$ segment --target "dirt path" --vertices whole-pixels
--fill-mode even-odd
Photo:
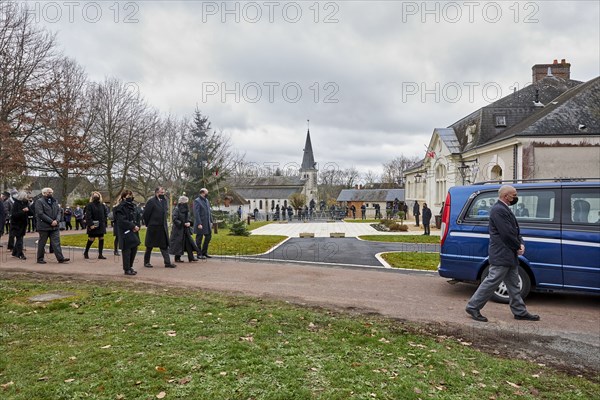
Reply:
[[[5,277],[15,274],[52,274],[71,279],[122,280],[226,292],[284,300],[303,305],[318,306],[350,312],[373,313],[396,319],[418,323],[435,334],[460,337],[475,346],[502,356],[526,358],[598,379],[600,370],[600,296],[591,296],[556,294],[533,294],[527,301],[530,311],[541,315],[541,321],[536,323],[514,320],[507,305],[489,303],[482,312],[491,320],[487,325],[470,320],[464,311],[464,307],[475,287],[468,285],[450,285],[436,273],[408,272],[378,268],[344,268],[327,266],[244,261],[228,258],[214,258],[206,262],[181,264],[175,269],[164,269],[159,258],[153,258],[155,267],[151,269],[141,267],[141,254],[136,261],[137,277],[127,277],[122,274],[120,259],[111,257],[107,260],[84,260],[80,250],[65,251],[73,262],[59,265],[51,255],[47,256],[48,264],[40,265],[31,260],[21,261],[9,256],[0,247],[0,273]]]

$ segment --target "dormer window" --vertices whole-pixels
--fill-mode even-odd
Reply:
[[[496,116],[495,119],[495,127],[506,127],[506,116]]]

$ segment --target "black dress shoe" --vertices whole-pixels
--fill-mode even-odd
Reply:
[[[144,266],[144,267],[149,268],[153,268],[153,265],[149,263],[145,263]]]
[[[64,258],[60,260],[57,261],[60,263],[66,263],[70,261],[70,258]]]
[[[125,270],[124,273],[126,275],[135,275],[138,273],[132,269],[127,269],[129,270]]]
[[[464,310],[471,316],[471,318],[479,322],[488,322],[488,319],[481,314],[479,310],[468,309]]]
[[[204,257],[208,259],[213,258],[213,257],[207,254],[205,254]]]
[[[22,255],[21,254],[18,258],[22,260],[26,260],[27,259],[26,256]]]
[[[169,264],[165,264],[165,268],[176,268],[176,264],[171,263]]]
[[[100,255],[99,254],[98,259],[104,259],[102,260],[107,259],[107,258],[102,255]]]
[[[517,320],[537,321],[541,320],[540,319],[539,315],[537,315],[528,313],[524,315],[514,315],[514,318]]]
[[[190,261],[188,262],[197,262],[200,260],[196,258],[192,258],[188,260]]]
[[[36,263],[40,264],[44,264],[48,263],[43,259],[40,259],[36,261],[38,262]]]

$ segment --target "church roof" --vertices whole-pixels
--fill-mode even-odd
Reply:
[[[310,136],[310,132],[308,129],[306,140],[301,168],[303,170],[317,169],[315,167],[316,164],[314,158],[311,141]]]
[[[405,189],[346,189],[341,191],[336,201],[353,201],[376,202],[389,202],[393,201],[397,198],[400,201],[404,201],[405,197]]]

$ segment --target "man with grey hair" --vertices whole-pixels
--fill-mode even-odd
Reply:
[[[208,247],[212,237],[212,231],[211,231],[213,220],[212,222],[211,207],[207,197],[209,189],[203,188],[200,191],[200,195],[194,201],[193,211],[194,213],[194,225],[196,236],[196,244],[200,251],[198,254],[199,259],[213,258],[208,253]]]
[[[64,257],[62,251],[60,243],[60,232],[59,228],[60,216],[59,218],[60,211],[57,201],[53,197],[53,189],[45,187],[42,191],[42,196],[35,203],[34,208],[37,221],[37,228],[39,235],[37,254],[37,263],[42,264],[46,264],[44,258],[46,242],[50,239],[50,245],[59,263],[65,263],[71,259]]]
[[[524,254],[525,248],[516,218],[509,206],[518,203],[517,191],[513,186],[504,185],[498,190],[499,198],[489,212],[489,232],[490,236],[489,249],[489,272],[467,304],[466,311],[474,320],[481,322],[489,321],[480,312],[503,280],[508,290],[510,307],[515,319],[519,320],[538,321],[540,317],[528,312],[520,293],[518,267],[519,269],[519,256]]]
[[[143,219],[147,227],[145,241],[146,250],[144,256],[144,267],[151,268],[153,267],[150,261],[153,247],[158,247],[163,257],[165,268],[174,268],[177,266],[171,262],[168,250],[169,246],[168,224],[167,220],[169,208],[168,201],[165,195],[165,189],[162,187],[156,187],[154,196],[147,200],[143,215]]]

